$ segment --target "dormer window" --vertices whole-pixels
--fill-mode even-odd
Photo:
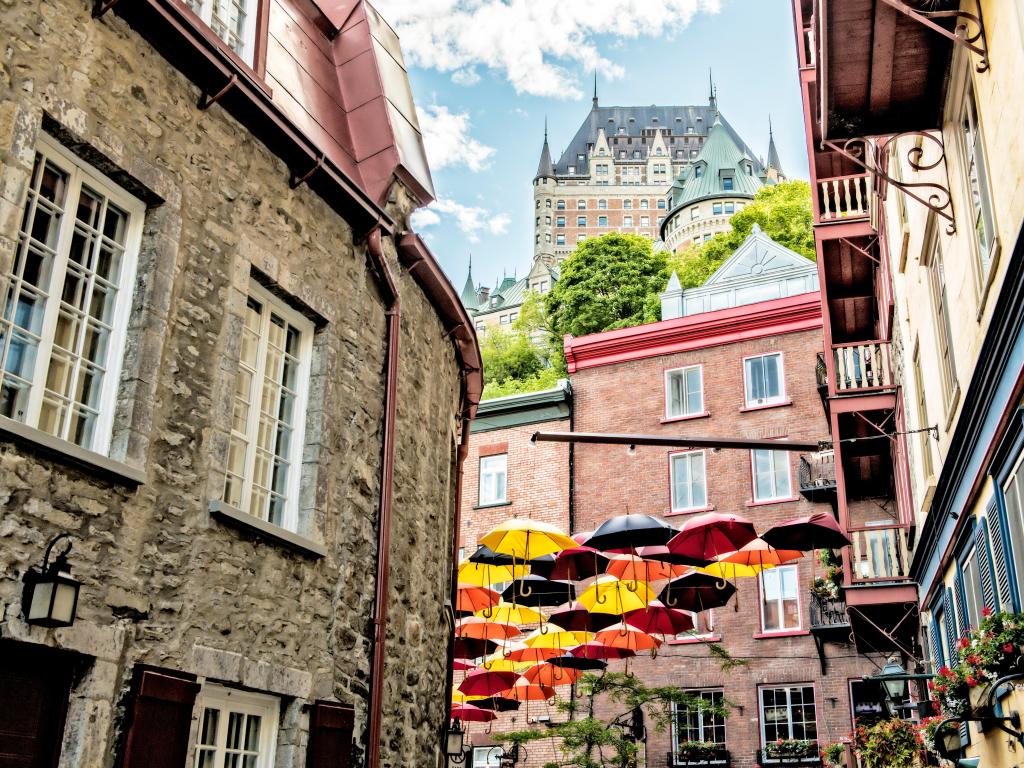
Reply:
[[[578,163],[582,165],[583,164],[585,163],[586,159],[586,155],[580,152],[577,156]]]
[[[626,133],[626,128],[621,126],[617,129],[617,134],[620,135],[625,135]]]
[[[568,174],[573,175],[577,172],[575,166],[569,166],[568,169]]]
[[[747,162],[745,162],[744,167],[748,176],[753,176],[753,167],[751,163]]]
[[[696,133],[695,132],[695,128],[692,126],[688,126],[686,129],[686,133],[691,135]]]
[[[703,175],[703,170],[704,170],[702,165],[698,165],[694,167],[694,173],[696,178],[701,178]]]
[[[734,179],[731,175],[722,177],[722,187],[724,191],[732,191],[734,188]]]
[[[599,149],[598,153],[600,156],[604,156],[606,153],[606,151],[604,147],[603,147]]]

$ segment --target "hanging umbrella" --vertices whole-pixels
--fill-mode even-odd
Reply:
[[[491,696],[512,687],[520,678],[518,674],[506,671],[497,671],[485,669],[479,669],[468,672],[458,686],[458,690],[467,695]]]
[[[519,702],[549,700],[555,697],[555,691],[551,686],[535,684],[523,679],[521,679],[507,690],[502,692],[502,696]]]
[[[498,646],[494,641],[467,637],[456,637],[454,640],[454,658],[461,659],[470,659],[479,657],[490,653]]]
[[[735,552],[719,557],[719,562],[727,562],[745,565],[765,567],[776,566],[801,558],[804,553],[797,550],[787,549],[776,549],[762,539],[758,537]]]
[[[467,559],[468,561],[481,564],[505,566],[515,565],[512,556],[507,554],[498,553],[486,546],[480,545]]]
[[[609,562],[609,558],[594,548],[582,546],[564,550],[557,554],[555,563],[551,572],[551,579],[566,579],[574,581],[580,581],[603,573]]]
[[[692,518],[684,524],[677,535],[669,541],[667,546],[671,551],[688,557],[712,559],[722,554],[729,553],[737,550],[757,537],[753,524],[747,519],[737,515],[722,513],[707,513]]]
[[[540,623],[544,621],[544,615],[538,611],[526,606],[502,602],[492,608],[479,611],[476,615],[493,622],[518,626],[529,624]]]
[[[711,563],[707,566],[696,569],[697,571],[724,579],[734,580],[738,578],[744,578],[756,576],[765,567],[757,565],[746,565],[738,563],[720,560]]]
[[[579,598],[579,602],[591,612],[620,615],[626,612],[645,607],[655,595],[648,583],[637,581],[623,581],[609,575],[601,575]]]
[[[725,606],[736,591],[736,587],[728,582],[710,575],[698,572],[691,572],[672,581],[663,590],[659,597],[662,603],[669,607],[694,612],[700,612],[708,609]]]
[[[547,663],[553,666],[581,671],[593,671],[602,670],[607,667],[607,662],[602,659],[583,657],[574,655],[570,653],[548,659]]]
[[[680,565],[673,565],[659,560],[648,560],[630,555],[616,555],[612,559],[606,570],[608,574],[612,575],[622,580],[651,582],[679,576],[686,572],[688,566]]]
[[[598,631],[617,622],[619,618],[614,614],[592,613],[579,601],[575,601],[562,606],[551,613],[549,617],[550,622],[568,630],[577,631]]]
[[[565,649],[577,646],[588,641],[592,638],[592,633],[584,631],[569,631],[550,623],[543,628],[536,630],[526,637],[523,642],[530,647],[550,649]]]
[[[659,600],[654,600],[644,609],[628,612],[624,617],[625,623],[642,631],[651,634],[655,633],[667,636],[674,636],[694,629],[693,616],[681,610],[667,607]]]
[[[518,674],[524,672],[536,663],[534,660],[524,661],[516,661],[504,657],[502,653],[498,652],[497,654],[487,657],[481,665],[481,668],[491,671],[495,671],[512,672]]]
[[[477,668],[476,665],[462,659],[457,658],[453,660],[453,664],[452,669],[456,671],[463,671],[475,669]]]
[[[456,689],[452,691],[452,704],[472,703],[476,706],[478,706],[477,702],[487,697],[481,696],[472,696],[464,694]]]
[[[515,558],[517,562],[526,561],[576,546],[575,542],[555,527],[543,522],[526,519],[513,519],[501,523],[481,539],[481,543],[497,553],[508,554]]]
[[[662,643],[661,639],[629,625],[621,623],[595,634],[595,641],[611,648],[626,649],[636,652],[644,650],[657,649]]]
[[[459,619],[455,625],[455,633],[457,637],[473,638],[484,640],[502,641],[519,635],[522,633],[516,626],[494,622],[478,616],[470,616]]]
[[[570,653],[574,656],[590,659],[622,659],[631,657],[636,655],[635,651],[625,648],[618,648],[595,642],[590,642],[572,649]],[[552,658],[551,663],[556,661]]]
[[[502,593],[501,598],[505,601],[535,607],[559,605],[575,598],[575,587],[568,581],[562,581],[550,580],[541,576],[530,575],[514,580]]]
[[[775,547],[806,552],[816,549],[837,549],[851,545],[849,538],[845,535],[832,515],[827,513],[816,513],[811,515],[788,520],[771,527],[760,537],[768,544]]]
[[[459,566],[457,579],[459,583],[486,587],[493,584],[511,581],[515,578],[527,575],[528,570],[524,565],[510,566],[499,566],[465,561]]]
[[[649,560],[663,562],[674,565],[695,566],[701,566],[706,565],[711,562],[711,558],[700,558],[690,557],[673,552],[666,546],[650,546],[638,548],[637,553],[639,556]]]
[[[592,535],[593,535],[594,531],[586,531],[573,533],[571,537],[576,543],[582,546],[587,539]]]
[[[677,532],[666,523],[650,515],[638,514],[628,514],[611,518],[598,527],[586,542],[586,546],[605,551],[614,550],[632,550],[642,546],[665,545]]]
[[[583,675],[581,671],[545,663],[541,663],[529,669],[523,674],[523,678],[533,684],[545,685],[553,688],[570,684]]]
[[[547,660],[562,653],[562,649],[553,647],[533,647],[522,644],[517,644],[514,648],[506,649],[503,653],[509,661],[520,662],[526,662],[533,664]]]
[[[492,607],[498,603],[500,599],[497,592],[486,587],[466,584],[459,584],[457,592],[457,600],[456,607],[457,611],[473,613]]]
[[[498,712],[514,711],[519,709],[520,705],[518,701],[500,696],[493,696],[491,697],[483,697],[472,702],[473,705],[480,709]]]
[[[459,719],[465,722],[489,722],[494,720],[498,717],[494,712],[482,709],[469,703],[465,703],[451,707],[451,719]]]

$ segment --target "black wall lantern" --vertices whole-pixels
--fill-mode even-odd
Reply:
[[[461,764],[465,759],[465,731],[459,718],[455,718],[449,727],[446,733],[446,742],[445,749],[448,760],[453,763]]]
[[[45,551],[43,563],[28,570],[23,578],[22,613],[28,624],[49,627],[71,626],[75,620],[81,582],[71,576],[67,556],[71,549],[71,537],[67,534],[60,534],[50,541]],[[51,563],[50,559],[54,548],[61,540],[66,540],[66,545]]]

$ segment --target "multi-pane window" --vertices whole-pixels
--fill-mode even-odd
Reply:
[[[503,755],[503,748],[500,746],[485,746],[483,747],[475,747],[473,750],[473,757],[472,768],[499,768],[501,764],[501,759]]]
[[[754,501],[767,501],[791,498],[789,456],[787,452],[759,449],[751,452],[753,477]]]
[[[923,374],[921,369],[919,349],[915,348],[913,359],[913,368],[917,395],[916,399],[917,421],[917,430],[926,430],[930,425],[927,406],[926,393]],[[931,433],[927,431],[918,431],[917,437],[922,467],[922,473],[925,478],[931,477],[934,473],[933,458],[931,440]]]
[[[970,214],[978,251],[979,278],[982,285],[986,283],[993,256],[995,236],[989,181],[982,136],[979,125],[973,82],[968,78],[965,92],[963,110],[960,120],[960,140],[963,166],[970,197]]]
[[[735,204],[732,202],[726,202],[724,205],[724,212],[727,214],[731,214],[735,212]]]
[[[232,422],[223,499],[228,504],[269,523],[294,531],[298,526],[298,498],[313,327],[309,320],[286,305],[254,280],[250,283],[241,336],[241,347],[232,408]]]
[[[565,210],[566,206],[565,204],[565,200],[558,200],[556,203],[556,209],[559,210]]]
[[[713,203],[712,207],[713,209],[713,215],[721,215],[723,212],[723,203]]]
[[[679,751],[679,745],[688,742],[705,742],[724,746],[726,742],[726,729],[725,716],[720,712],[724,704],[724,694],[722,690],[703,690],[699,691],[689,691],[690,695],[699,700],[694,706],[673,706],[674,721],[673,732],[675,752]]]
[[[478,504],[482,506],[507,502],[507,454],[497,454],[480,458],[479,467],[479,481]]]
[[[785,400],[785,392],[783,382],[783,366],[781,353],[773,353],[744,359],[745,389],[745,399],[747,408],[778,403]]]
[[[566,219],[565,216],[556,216],[556,227],[564,227],[566,223]]]
[[[760,580],[762,603],[761,611],[762,617],[762,629],[765,633],[800,629],[798,590],[798,568],[794,564],[764,570],[759,574]]]
[[[798,686],[796,687],[764,688],[760,689],[760,698],[762,733],[762,745],[779,740],[817,740],[814,691],[813,686]]]
[[[639,201],[640,209],[643,210],[648,210],[649,208],[649,200],[647,199],[642,199]]]
[[[666,417],[671,418],[701,414],[704,409],[703,401],[702,370],[699,365],[667,371],[665,375],[666,383]]]
[[[967,611],[967,616],[962,618],[962,623],[975,627],[979,625],[982,617],[981,612],[984,602],[982,592],[979,565],[976,549],[972,547],[961,563],[961,573],[964,601]]]
[[[705,508],[707,504],[704,451],[693,451],[674,454],[670,457],[671,473],[671,506],[673,512],[679,512]]]
[[[952,335],[948,294],[945,278],[943,258],[938,237],[933,235],[930,258],[927,264],[929,285],[931,296],[937,347],[944,389],[947,399],[951,397],[956,387],[956,364],[951,342]]]
[[[222,40],[240,57],[248,64],[252,64],[255,45],[255,25],[258,5],[255,0],[185,0],[188,5],[214,32]]]
[[[587,220],[585,216],[578,216],[577,221],[577,226],[581,227],[585,227],[587,223]]]
[[[700,211],[699,207],[695,207],[691,209],[691,220],[695,220],[700,216],[699,211]]]
[[[633,226],[633,218],[630,214],[623,217],[623,226]]]
[[[278,699],[208,684],[201,691],[199,703],[201,713],[195,748],[195,768],[270,768],[274,765],[279,711],[280,707]]]
[[[602,227],[608,226],[608,216],[598,216],[598,225]]]
[[[564,233],[557,233],[556,236],[556,245],[565,245],[566,241]]]
[[[664,199],[659,199],[657,202],[657,208],[663,211],[666,207],[666,200]]]
[[[623,209],[626,210],[631,210],[633,207],[631,198],[623,201]]]
[[[580,199],[578,200],[577,201],[577,209],[582,209],[580,210],[586,209],[587,205],[585,200],[584,199]]]
[[[645,227],[650,227],[650,216],[640,216],[640,226]]]
[[[550,199],[546,199],[545,202],[545,207],[549,209],[552,207],[552,203]]]
[[[0,414],[92,451],[106,453],[109,449],[115,402],[144,210],[144,205],[48,139],[40,139],[24,207],[12,269],[0,281]]]
[[[1013,471],[1003,484],[1004,501],[1010,542],[1009,547],[1012,551],[1007,553],[1008,559],[1016,565],[1014,569],[1017,583],[1017,591],[1018,595],[1024,595],[1024,565],[1018,565],[1024,557],[1024,453],[1018,459]],[[1000,524],[994,518],[989,524],[994,525]]]
[[[734,181],[731,176],[727,176],[722,179],[722,184],[723,190],[728,191],[733,190],[734,185]]]
[[[607,210],[607,200],[603,199],[599,199],[598,202],[598,209],[601,210]]]

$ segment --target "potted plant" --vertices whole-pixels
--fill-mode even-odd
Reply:
[[[708,763],[714,761],[724,761],[725,750],[723,746],[714,742],[700,741],[684,741],[678,745],[676,756],[677,761],[684,764],[695,763]]]
[[[865,768],[916,768],[920,765],[923,745],[922,737],[919,731],[911,722],[898,718],[891,718],[866,727],[862,726],[856,729],[854,736],[854,744],[859,763]]]
[[[813,595],[821,600],[836,600],[839,596],[839,586],[837,582],[827,578],[817,577],[813,581],[810,590]]]
[[[774,760],[787,759],[797,759],[815,756],[817,748],[817,743],[811,740],[791,739],[779,739],[766,743],[764,750],[764,757]]]
[[[821,751],[821,756],[824,763],[831,768],[847,768],[847,743],[837,742],[825,746]]]

